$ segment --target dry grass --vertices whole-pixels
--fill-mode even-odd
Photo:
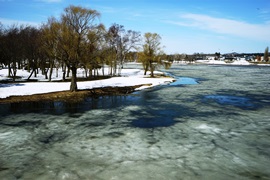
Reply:
[[[83,101],[86,97],[96,97],[108,95],[121,95],[128,94],[134,92],[136,88],[147,85],[152,85],[150,84],[144,84],[140,85],[133,86],[119,87],[107,87],[91,89],[79,90],[75,92],[65,91],[55,92],[40,94],[31,95],[19,96],[12,96],[5,98],[0,99],[0,104],[10,103],[27,102],[49,101],[62,101],[74,103]]]

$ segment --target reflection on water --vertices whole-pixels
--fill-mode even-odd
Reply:
[[[131,104],[137,100],[135,99],[139,99],[135,92],[134,94],[127,96],[104,96],[96,98],[86,98],[84,102],[76,103],[71,103],[58,101],[50,102],[23,102],[19,103],[3,104],[0,105],[0,114],[4,116],[5,115],[13,114],[14,113],[18,114],[23,113],[45,113],[59,115],[67,113],[81,113],[94,109],[101,109],[99,108],[106,109],[115,108],[121,105],[127,104]]]
[[[4,105],[0,105],[0,179],[178,179],[270,179],[270,175],[268,166],[270,159],[270,124],[269,111],[270,105],[269,82],[270,68],[222,66],[213,67],[207,66],[184,66],[174,65],[172,69],[167,72],[179,77],[194,77],[205,80],[199,83],[186,85],[167,85],[138,92],[125,96],[108,96],[97,98],[88,98],[83,103],[73,104],[58,102],[24,103]]]

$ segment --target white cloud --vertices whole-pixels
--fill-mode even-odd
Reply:
[[[270,41],[270,24],[267,23],[263,24],[253,24],[242,21],[233,20],[229,19],[212,17],[207,15],[199,14],[193,14],[189,13],[191,14],[184,14],[180,16],[181,20],[182,21],[171,21],[167,22],[169,23],[181,26],[192,27],[204,30],[206,30],[221,34],[234,35],[232,36],[242,37],[250,39],[257,40]]]
[[[16,20],[12,19],[0,18],[0,22],[5,26],[18,25],[27,25],[36,26],[36,27],[40,25],[40,24],[35,22],[25,21]]]

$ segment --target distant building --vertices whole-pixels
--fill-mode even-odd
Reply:
[[[216,60],[216,57],[214,56],[206,56],[206,60]]]

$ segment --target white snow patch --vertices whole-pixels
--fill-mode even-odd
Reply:
[[[249,65],[251,64],[247,61],[242,59],[241,60],[237,60],[230,64],[235,65]]]
[[[227,63],[223,61],[213,60],[198,60],[195,62],[199,63],[210,64],[225,64]]]
[[[149,73],[144,77],[144,71],[139,69],[122,69],[121,74],[125,77],[115,77],[108,79],[91,81],[77,82],[78,89],[88,89],[104,87],[109,87],[107,86],[116,87],[131,86],[145,84],[149,84],[149,85],[138,88],[135,90],[139,90],[159,85],[165,84],[174,80],[173,78],[149,78]],[[69,90],[70,86],[70,82],[44,82],[44,75],[39,75],[35,78],[39,80],[38,82],[28,83],[20,83],[0,84],[0,98],[5,98],[11,96],[19,96],[37,94]],[[22,77],[22,79],[26,79],[29,75],[29,72],[22,70],[18,70],[17,75]],[[7,76],[7,69],[2,69],[0,72],[0,80],[8,79]],[[78,69],[78,77],[84,77],[84,72],[82,69]],[[164,74],[161,72],[155,71],[155,74]],[[63,73],[58,73],[59,75],[57,79],[62,78],[60,75]],[[57,77],[54,73],[53,78]],[[107,68],[104,72],[108,72]]]
[[[202,124],[198,126],[197,125],[196,129],[203,130],[203,131],[213,133],[211,132],[218,133],[220,132],[220,129],[215,127],[211,127],[211,126],[204,124]]]

